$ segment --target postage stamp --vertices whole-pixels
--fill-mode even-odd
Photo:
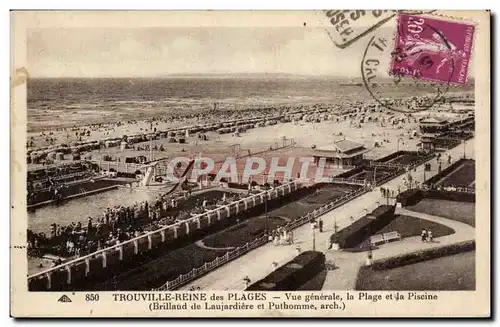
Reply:
[[[448,317],[489,317],[491,313],[490,272],[490,112],[489,13],[483,11],[437,12],[437,16],[390,10],[336,10],[326,11],[12,11],[11,106],[11,315],[17,317]],[[317,14],[325,15],[335,35],[328,35]]]
[[[455,22],[448,20],[419,15],[403,14],[399,13],[397,19],[397,31],[390,74],[415,77],[419,79],[449,83],[466,84],[468,75],[469,62],[473,45],[474,25],[463,22]]]

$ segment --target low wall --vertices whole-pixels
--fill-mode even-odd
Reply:
[[[167,246],[184,238],[188,238],[198,233],[202,233],[204,229],[244,210],[248,210],[264,203],[267,195],[270,207],[283,197],[300,189],[300,185],[294,181],[276,188],[256,194],[222,207],[206,212],[183,221],[140,236],[122,243],[115,245],[80,258],[75,259],[53,268],[28,277],[28,287],[30,291],[63,290],[72,284],[82,279],[93,277],[103,278],[111,273],[117,267],[155,248]]]
[[[79,198],[93,195],[105,192],[116,189],[120,186],[117,184],[118,185],[113,185],[93,190],[81,193],[70,195],[64,198],[63,203],[65,201]],[[55,203],[55,200],[47,200],[49,201],[39,202],[35,204],[27,206],[28,211],[32,210],[48,205]]]

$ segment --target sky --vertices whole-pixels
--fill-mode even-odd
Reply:
[[[360,39],[345,49],[340,49],[334,45],[323,27],[315,27],[296,26],[292,27],[185,27],[125,28],[35,28],[27,30],[27,58],[28,70],[31,77],[163,77],[173,75],[212,74],[285,74],[361,78],[360,66],[366,46],[371,35]],[[393,45],[394,29],[389,27],[381,27],[376,32],[376,37],[386,37],[388,46]],[[390,51],[386,50],[381,59],[379,74],[387,76],[391,58]],[[473,76],[473,60],[468,75]]]
[[[27,41],[28,69],[32,77],[158,77],[176,74],[275,73],[309,75],[321,75],[353,77],[359,77],[360,62],[366,41],[356,43],[346,51],[335,47],[323,28],[315,27],[298,27],[278,27],[252,28],[248,27],[148,28],[125,29],[109,28],[57,28],[29,29]]]

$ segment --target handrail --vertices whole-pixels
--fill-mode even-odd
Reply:
[[[34,184],[48,181],[49,179],[54,180],[59,180],[67,178],[72,178],[78,176],[82,176],[90,174],[92,174],[92,171],[84,171],[80,172],[72,173],[69,174],[61,175],[50,177],[45,177],[31,181],[30,182]]]
[[[286,184],[281,185],[276,188],[264,191],[259,193],[230,203],[224,206],[219,207],[205,212],[174,224],[166,226],[156,230],[148,232],[139,236],[118,244],[110,246],[92,253],[69,261],[62,264],[40,272],[36,273],[27,277],[29,279],[44,275],[51,272],[61,269],[69,265],[80,262],[106,252],[110,250],[116,250],[116,248],[132,243],[140,239],[142,239],[154,234],[164,231],[174,226],[178,226],[184,223],[194,221],[202,217],[217,211],[224,207],[227,207],[246,200],[247,199],[258,197],[265,194],[269,196],[270,192],[286,187],[293,184],[297,185],[297,182],[293,181]]]

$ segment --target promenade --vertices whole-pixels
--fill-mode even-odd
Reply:
[[[309,223],[294,230],[295,245],[274,246],[271,242],[254,250],[243,256],[228,263],[182,287],[183,290],[188,290],[192,287],[199,287],[203,290],[242,290],[246,287],[242,279],[247,275],[253,283],[273,271],[273,261],[280,266],[294,258],[297,254],[296,246],[300,246],[301,251],[313,250],[313,234]],[[351,224],[353,220],[360,218],[380,205],[387,203],[387,199],[382,198],[379,186],[371,192],[364,194],[340,207],[325,214],[320,218],[324,221],[323,233],[315,232],[315,250],[327,253],[327,260],[330,260],[343,269],[329,272],[323,289],[353,289],[359,264],[343,265],[344,262],[361,260],[361,265],[366,257],[366,253],[353,254],[342,251],[327,251],[330,237],[334,232],[334,225],[337,224],[339,230]],[[424,164],[420,165],[411,173],[414,181],[422,182],[427,179],[437,174],[438,167],[437,158],[430,160],[432,170],[424,173]],[[455,161],[463,157],[464,147],[461,143],[460,145],[442,154],[442,170],[448,166],[447,162],[448,154],[452,155],[452,160]],[[397,247],[406,252],[410,251],[413,243],[418,244],[411,237],[393,245],[389,244],[383,248]],[[395,190],[399,187],[403,190],[404,174],[380,186]],[[467,158],[474,158],[474,139],[468,140],[465,149]],[[353,277],[344,281],[334,282],[333,279],[340,274]],[[386,250],[374,252],[374,259],[380,259],[384,254]],[[397,255],[388,250],[387,256]],[[405,242],[405,247],[400,246]],[[418,246],[429,246],[424,244]],[[406,242],[410,242],[407,247]]]

